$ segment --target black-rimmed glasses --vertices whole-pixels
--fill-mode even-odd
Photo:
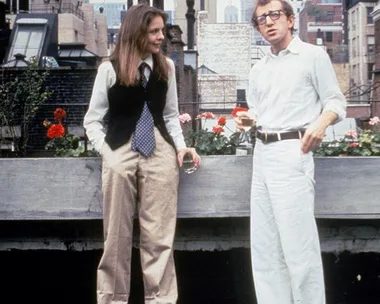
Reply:
[[[266,23],[266,21],[268,16],[274,21],[279,19],[281,14],[281,12],[285,12],[282,10],[276,10],[272,11],[268,11],[270,12],[266,14],[263,14],[255,18],[253,18],[253,20],[256,24],[261,25],[267,24]]]

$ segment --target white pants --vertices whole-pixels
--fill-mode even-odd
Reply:
[[[305,154],[301,153],[301,140],[287,140],[266,144],[257,139],[254,154],[254,163],[251,196],[251,252],[256,295],[259,304],[325,304],[325,297],[323,271],[318,233],[314,216],[314,163],[312,153]]]

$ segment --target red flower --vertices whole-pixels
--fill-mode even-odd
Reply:
[[[243,107],[236,107],[232,110],[231,115],[234,117],[236,117],[236,113],[242,111],[248,111],[248,109]]]
[[[57,122],[61,123],[63,119],[64,119],[66,115],[66,111],[65,110],[61,108],[57,108],[54,112],[54,117]]]
[[[65,131],[63,126],[60,124],[51,124],[47,132],[47,136],[51,139],[63,136],[65,135]]]
[[[214,119],[215,117],[215,115],[211,112],[207,112],[197,115],[197,117],[195,118],[199,119],[203,118],[210,119]]]
[[[222,116],[218,119],[218,123],[217,124],[221,126],[224,126],[226,123],[226,117]]]
[[[349,147],[354,148],[358,147],[359,145],[360,144],[354,142],[350,144]]]
[[[211,132],[218,135],[223,132],[224,132],[224,130],[222,126],[218,125],[217,125],[213,127]]]

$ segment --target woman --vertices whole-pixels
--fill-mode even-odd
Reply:
[[[144,4],[140,4],[130,8],[124,17],[119,31],[117,45],[109,61],[104,62],[99,66],[88,110],[84,119],[84,126],[89,139],[102,156],[102,181],[104,228],[104,252],[98,267],[97,290],[99,304],[120,303],[128,303],[130,291],[130,279],[133,220],[135,204],[140,226],[140,253],[144,284],[145,303],[177,303],[177,288],[175,268],[173,258],[173,242],[175,231],[177,207],[177,194],[179,174],[178,166],[182,166],[183,156],[190,152],[196,166],[200,166],[200,158],[194,149],[186,147],[178,118],[178,105],[174,65],[173,61],[162,55],[160,47],[164,40],[164,28],[166,21],[166,14],[162,11]],[[104,124],[107,113],[107,126]]]

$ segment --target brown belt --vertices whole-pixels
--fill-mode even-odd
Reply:
[[[276,142],[277,141],[293,139],[302,139],[303,136],[305,132],[305,130],[298,130],[300,131],[281,132],[273,133],[269,133],[257,131],[256,133],[256,137],[262,141],[264,143]]]

